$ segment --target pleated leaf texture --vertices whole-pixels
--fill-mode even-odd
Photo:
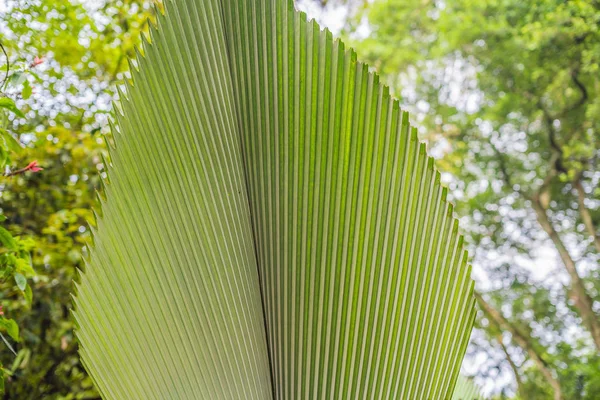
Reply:
[[[473,381],[472,379],[459,375],[452,398],[452,400],[483,400],[484,398],[481,394],[480,389]]]
[[[140,53],[116,112],[107,182],[88,259],[74,298],[82,361],[105,399],[444,399],[451,398],[474,320],[473,285],[462,240],[438,172],[397,101],[350,49],[294,8],[291,0],[168,0]]]

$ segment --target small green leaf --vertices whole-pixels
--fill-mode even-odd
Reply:
[[[5,393],[5,376],[4,371],[5,370],[1,369],[0,376],[0,395],[4,395]]]
[[[24,293],[25,298],[28,305],[31,306],[32,302],[32,290],[30,286],[31,285],[27,285],[25,290]]]
[[[31,71],[28,71],[30,75],[34,77],[37,82],[42,83],[43,81],[40,76],[36,73],[30,70]]]
[[[27,285],[27,280],[24,275],[20,273],[16,273],[14,277],[16,283],[18,287],[21,291],[25,291],[25,289]]]
[[[27,259],[21,258],[20,258],[16,260],[16,271],[22,274],[27,277],[35,276],[35,272],[33,268]]]
[[[17,354],[17,355],[15,358],[11,367],[11,372],[15,372],[23,360],[26,354],[26,349],[21,349]]]
[[[14,266],[16,263],[17,258],[14,256],[15,255],[10,253],[5,255],[6,259],[6,265],[10,267],[11,273],[12,276],[12,271],[14,271]],[[16,244],[16,241],[15,242]]]
[[[8,341],[2,333],[0,333],[0,339],[2,339],[2,340],[13,354],[16,356],[17,356],[17,354],[16,352]],[[0,328],[0,329],[4,329],[1,325]],[[5,372],[6,372],[5,368],[4,371]]]
[[[8,160],[8,152],[6,146],[0,146],[0,170],[4,170],[4,168]]]
[[[21,369],[26,367],[30,359],[31,354],[31,350],[27,349],[28,348],[20,349],[11,366],[10,370],[5,370],[5,373],[12,375],[17,369]]]
[[[29,81],[25,80],[24,83],[24,87],[22,91],[22,95],[23,99],[29,99],[31,96],[32,92],[32,88],[30,84],[29,85]]]
[[[1,97],[0,100],[0,108],[4,108],[12,112],[18,116],[22,118],[25,118],[25,116],[17,107],[14,101],[11,99],[7,97]]]
[[[16,153],[20,153],[23,149],[23,145],[6,130],[0,128],[0,135],[4,140],[8,149]]]
[[[4,246],[10,250],[16,250],[17,246],[16,242],[10,232],[5,229],[6,228],[0,227],[0,243]]]
[[[7,319],[1,316],[0,321],[0,329],[5,330],[12,339],[16,341],[20,341],[19,334],[19,328],[16,322],[12,319]]]
[[[16,87],[18,86],[25,81],[26,77],[22,72],[15,72],[9,77],[8,86]]]

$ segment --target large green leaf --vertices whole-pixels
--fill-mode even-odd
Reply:
[[[290,0],[178,0],[166,3],[166,16],[160,15],[141,56],[116,115],[115,148],[111,150],[110,179],[89,260],[75,299],[82,358],[104,397],[120,399],[213,398],[448,398],[452,393],[475,316],[470,270],[451,204],[423,144],[387,88],[345,46],[294,9]]]
[[[453,395],[451,400],[482,400],[483,398],[480,392],[480,388],[469,378],[459,375]]]

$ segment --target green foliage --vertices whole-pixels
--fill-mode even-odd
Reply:
[[[452,400],[481,400],[482,398],[479,388],[476,385],[472,380],[472,379],[459,375],[456,386],[453,393]]]
[[[549,171],[558,170],[542,196],[553,220],[584,264],[585,281],[593,298],[599,301],[600,285],[597,256],[574,203],[571,182],[581,170],[592,220],[600,226],[598,160],[600,103],[598,73],[600,52],[598,3],[593,1],[464,1],[377,0],[373,2],[332,0],[331,3],[350,3],[358,9],[348,33],[365,32],[355,29],[364,16],[369,22],[370,35],[352,37],[360,56],[382,73],[404,105],[415,112],[423,137],[430,140],[439,168],[456,176],[451,185],[459,213],[463,215],[476,265],[486,265],[490,283],[488,298],[516,326],[531,335],[531,341],[557,372],[567,398],[590,399],[600,391],[598,357],[582,333],[571,328],[580,324],[559,270],[539,278],[522,267],[535,262],[539,249],[548,254],[548,245],[530,213],[530,204],[515,189],[536,192]],[[126,59],[133,56],[140,32],[148,30],[149,2],[124,0],[91,2],[39,0],[30,2],[6,1],[1,16],[0,39],[12,61],[8,80],[3,82],[0,112],[0,165],[14,171],[36,159],[45,169],[43,175],[27,173],[1,180],[0,195],[2,225],[0,257],[3,274],[0,301],[7,319],[14,319],[20,329],[17,343],[5,329],[0,331],[18,356],[2,346],[0,374],[7,379],[7,399],[90,399],[98,396],[79,361],[69,311],[71,283],[78,275],[85,241],[89,239],[88,220],[94,221],[90,208],[104,171],[102,125],[113,85],[125,78]],[[522,376],[523,399],[545,399],[552,395],[546,380],[518,347],[510,346]],[[483,317],[478,326],[486,333],[479,349],[491,358],[479,373],[485,377],[498,366],[507,369],[506,361],[498,360],[497,329]],[[24,293],[17,287],[16,273],[28,278]],[[32,67],[36,56],[45,58],[42,66]],[[0,61],[0,80],[6,71],[3,57]],[[551,126],[560,151],[550,141]],[[266,218],[275,209],[267,206]]]
[[[582,295],[564,283],[570,280],[556,254],[555,242],[550,242],[532,208],[532,201],[538,201],[569,253],[574,254],[588,294],[595,302],[600,301],[599,253],[582,218],[582,206],[577,203],[576,182],[582,183],[586,207],[597,230],[600,223],[598,162],[600,158],[600,3],[593,1],[456,0],[446,2],[411,0],[378,0],[357,9],[346,31],[362,57],[382,71],[406,106],[417,111],[426,138],[432,144],[440,169],[453,175],[451,186],[475,257],[474,261],[483,277],[481,284],[496,309],[501,310],[510,323],[527,334],[534,348],[546,358],[560,380],[564,398],[587,398],[596,394],[600,375],[594,367],[597,350],[592,347],[573,299]],[[527,354],[520,353],[522,360],[517,363],[523,376],[522,398],[547,398],[552,395],[547,382],[527,359]],[[480,349],[488,354],[489,360],[479,373],[484,374],[507,361],[495,361],[497,327],[483,323],[489,343]],[[367,26],[370,34],[361,36],[362,29]],[[549,269],[555,259],[558,266]]]
[[[15,114],[16,116],[21,118],[25,118],[25,116],[17,107],[14,101],[14,100],[5,97],[1,97],[3,98],[0,98],[0,108],[1,108]],[[9,82],[11,81],[9,78]]]
[[[2,303],[22,328],[22,341],[19,346],[17,359],[4,353],[3,364],[10,366],[11,374],[6,387],[9,398],[21,399],[56,398],[93,398],[98,397],[78,360],[77,347],[73,334],[73,324],[69,315],[72,281],[77,277],[77,268],[81,266],[82,247],[89,236],[88,221],[94,221],[90,208],[94,201],[94,188],[98,186],[101,169],[102,142],[98,136],[56,127],[40,132],[40,138],[30,143],[22,156],[24,160],[38,159],[45,169],[43,174],[21,175],[11,178],[2,194],[2,207],[8,223],[7,227],[16,234],[34,239],[36,244],[31,250],[31,259],[37,274],[30,283],[34,296],[31,306],[25,301],[17,301],[6,287],[2,287],[3,298]]]
[[[12,291],[15,287],[25,301],[26,306],[30,307],[33,300],[33,293],[28,280],[36,275],[32,265],[30,253],[35,246],[35,242],[30,238],[22,238],[14,235],[9,230],[0,225],[0,288]],[[18,108],[15,102],[10,96],[22,88],[29,87],[25,84],[29,69],[25,68],[11,71],[10,66],[10,60],[4,47],[0,42],[0,47],[5,58],[6,72],[0,86],[0,171],[4,171],[11,162],[12,157],[22,152],[22,144],[8,130],[10,123],[10,118],[25,118],[25,114]],[[14,319],[4,317],[3,305],[0,305],[0,337],[4,345],[17,357],[17,354],[12,345],[3,333],[7,334],[14,342],[20,342],[21,338],[18,324]],[[26,167],[15,172],[3,174],[3,178],[29,171],[35,172],[40,169],[34,161]],[[11,373],[0,364],[0,379],[3,383],[0,387],[0,394],[4,395],[5,391],[4,380]],[[6,212],[2,209],[0,215],[0,222],[6,223]],[[15,307],[9,307],[6,312],[13,312]]]
[[[17,250],[0,249],[0,259],[14,275],[4,277],[0,286],[0,301],[6,317],[14,319],[20,328],[18,344],[6,333],[6,339],[16,352],[16,357],[7,347],[0,354],[4,367],[1,371],[7,381],[5,399],[90,399],[99,397],[79,360],[70,309],[73,284],[81,264],[84,244],[89,237],[88,223],[94,220],[91,210],[103,171],[104,141],[101,127],[103,115],[107,112],[113,84],[124,78],[125,58],[133,54],[133,47],[151,14],[148,4],[141,2],[107,2],[91,6],[83,2],[44,0],[32,2],[6,2],[2,9],[0,39],[10,59],[9,77],[3,88],[5,96],[1,98],[0,160],[14,172],[36,160],[44,169],[43,173],[24,172],[1,178],[0,203],[4,241],[9,231]],[[6,64],[3,57],[0,61],[0,80],[4,75]],[[16,284],[24,285],[20,274],[28,280],[22,292]]]

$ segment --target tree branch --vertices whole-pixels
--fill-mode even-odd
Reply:
[[[514,190],[530,201],[535,212],[537,221],[550,238],[558,252],[565,267],[571,279],[571,297],[586,327],[592,335],[596,348],[600,351],[600,322],[593,308],[593,302],[586,289],[583,281],[579,275],[574,261],[553,225],[547,213],[549,202],[550,185],[558,173],[557,168],[561,167],[560,160],[562,150],[556,140],[552,122],[548,114],[544,111],[545,118],[549,126],[549,137],[553,150],[552,156],[549,162],[550,170],[535,194],[530,195],[524,191],[515,189],[507,169],[503,155],[494,144],[490,142],[497,156],[501,173],[505,183]]]
[[[578,205],[579,205],[578,209],[585,226],[588,233],[593,239],[596,248],[599,254],[600,252],[600,233],[599,235],[597,229],[595,226],[592,218],[588,210],[585,205],[585,191],[581,181],[581,173],[578,173],[574,181],[573,185],[577,193]]]
[[[480,293],[474,292],[477,301],[486,315],[493,320],[493,322],[506,331],[510,332],[515,343],[523,349],[535,363],[552,388],[554,393],[554,400],[561,400],[563,399],[560,385],[548,363],[541,354],[539,354],[533,346],[529,337],[521,332],[518,328],[514,326],[499,312],[484,300]]]
[[[490,144],[493,150],[496,155],[498,161],[498,165],[504,182],[510,189],[519,193],[525,197],[527,197],[525,193],[520,189],[516,189],[513,183],[510,175],[508,172],[504,155],[490,140]]]
[[[587,101],[588,97],[588,93],[587,90],[581,81],[579,80],[578,75],[578,70],[575,70],[571,72],[571,74],[572,80],[579,89],[581,93],[581,96],[577,103],[576,103],[571,107],[567,110],[565,111],[565,115],[566,113],[578,108],[583,105]]]
[[[512,359],[510,355],[506,346],[504,345],[502,336],[503,335],[499,334],[496,339],[505,355],[506,358],[513,372],[517,386],[517,396],[524,396],[523,384],[517,366]]]
[[[584,324],[591,334],[596,347],[600,352],[600,322],[592,307],[593,303],[591,298],[588,294],[583,281],[579,275],[574,261],[550,220],[545,209],[540,202],[539,198],[532,201],[532,206],[536,214],[538,222],[550,238],[558,252],[561,259],[571,279],[571,296],[579,312]]]
[[[1,84],[0,85],[0,89],[4,87],[4,86],[7,81],[9,75],[10,67],[10,63],[8,55],[2,43],[0,41],[0,47],[5,56],[6,60],[6,71],[5,76]]]
[[[540,107],[543,113],[544,118],[543,118],[548,130],[548,137],[550,145],[552,152],[552,162],[551,167],[555,169],[555,173],[560,172],[567,172],[562,163],[563,150],[557,139],[557,133],[555,128],[553,122],[556,118],[552,117],[550,114],[543,106],[540,101]]]
[[[556,132],[552,124],[553,120],[549,113],[544,109],[542,104],[540,104],[548,131],[548,136],[552,151],[552,156],[549,161],[550,169],[542,184],[536,193],[532,196],[529,199],[535,212],[537,221],[550,238],[556,249],[571,279],[571,297],[583,321],[584,325],[590,333],[598,351],[600,351],[600,321],[597,315],[593,309],[593,302],[586,289],[583,281],[579,275],[573,259],[553,225],[547,213],[549,201],[548,194],[552,180],[560,173],[566,171],[561,162],[563,152],[561,147],[556,138]]]

